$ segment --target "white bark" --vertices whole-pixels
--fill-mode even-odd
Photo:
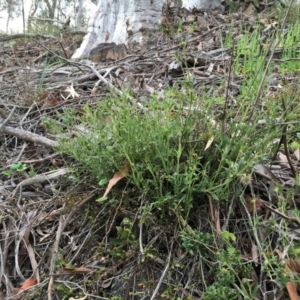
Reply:
[[[190,10],[191,9],[196,8],[201,10],[202,8],[203,10],[214,9],[219,8],[221,5],[219,0],[182,0],[182,7],[184,7]]]
[[[221,7],[220,0],[103,0],[99,0],[97,10],[88,25],[88,33],[85,37],[80,48],[74,53],[73,58],[76,58],[88,55],[91,49],[100,43],[111,42],[118,44],[133,42],[141,43],[143,38],[141,29],[155,29],[160,24],[163,5],[167,1],[170,6],[180,3],[182,7],[184,7],[189,10],[195,8],[202,10],[203,9],[213,9]]]
[[[82,26],[83,10],[83,4],[84,0],[79,0],[78,3],[78,8],[76,16],[75,25],[75,26],[80,28]]]

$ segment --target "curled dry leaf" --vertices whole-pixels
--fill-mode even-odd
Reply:
[[[33,286],[37,284],[37,280],[38,279],[34,278],[30,277],[32,278],[28,278],[19,289],[17,293],[18,294]]]
[[[120,171],[116,172],[112,178],[111,178],[104,194],[103,197],[106,197],[110,191],[113,186],[119,181],[123,178],[129,175],[130,167],[130,166],[129,162],[126,162],[123,167],[122,167]]]
[[[111,286],[113,279],[114,278],[111,278],[107,279],[100,283],[100,286],[105,289]]]

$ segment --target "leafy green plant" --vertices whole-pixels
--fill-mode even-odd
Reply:
[[[135,237],[132,231],[132,225],[133,227],[132,221],[128,218],[124,218],[121,224],[121,226],[116,226],[116,229],[118,233],[118,239],[114,242],[118,241],[122,244],[126,244],[130,241],[131,242],[135,241]]]
[[[217,299],[239,299],[240,296],[243,295],[243,299],[254,299],[259,287],[251,285],[251,264],[243,264],[242,259],[241,253],[228,241],[234,237],[230,234],[225,234],[226,238],[224,241],[227,245],[227,249],[224,251],[220,251],[216,253],[216,260],[217,262],[215,271],[217,275],[214,283],[207,288],[202,297],[202,299],[208,300]]]
[[[144,111],[139,110],[131,102],[131,92],[124,93],[122,97],[113,97],[104,100],[94,108],[84,107],[84,116],[77,116],[75,111],[69,110],[64,117],[72,121],[71,128],[78,128],[78,134],[76,138],[69,138],[66,131],[60,141],[60,151],[67,153],[74,157],[98,181],[108,180],[116,170],[120,170],[125,162],[129,162],[131,169],[130,181],[142,192],[147,190],[152,200],[149,205],[160,210],[182,207],[187,213],[194,205],[194,193],[209,194],[216,200],[227,199],[233,192],[237,192],[232,188],[242,175],[250,172],[253,165],[266,158],[271,151],[270,146],[272,140],[279,135],[279,129],[276,125],[276,119],[268,119],[266,126],[262,128],[258,123],[259,119],[264,117],[263,112],[257,114],[251,125],[246,122],[247,115],[243,112],[232,121],[222,127],[221,119],[214,119],[212,108],[215,104],[214,99],[200,100],[188,79],[180,91],[177,87],[165,91],[165,100],[160,100],[155,94],[151,96]]]
[[[8,170],[2,171],[2,175],[3,174],[9,177],[12,177],[13,174],[18,173],[24,172],[27,168],[27,165],[22,163],[23,162],[20,162],[12,164]]]
[[[181,231],[180,234],[180,239],[181,237],[183,247],[191,254],[194,255],[197,253],[201,253],[201,255],[206,256],[210,256],[215,253],[215,248],[212,247],[214,243],[214,238],[212,234],[202,232],[198,230],[195,230],[193,235],[185,231]]]
[[[260,84],[266,53],[261,53],[258,30],[240,37],[236,45],[236,60],[233,67],[250,80],[245,80],[241,88],[237,107],[228,108],[223,115],[215,112],[223,109],[224,103],[218,98],[199,97],[194,90],[192,79],[188,77],[183,80],[181,88],[176,86],[165,90],[164,99],[160,99],[156,94],[151,94],[143,110],[133,104],[131,91],[124,91],[122,95],[105,99],[93,108],[85,106],[83,116],[78,116],[74,110],[67,111],[61,118],[67,131],[57,123],[51,126],[61,130],[65,137],[60,139],[60,151],[71,154],[99,183],[107,182],[114,172],[128,162],[131,168],[130,182],[142,193],[147,192],[152,200],[148,205],[159,210],[183,208],[186,213],[195,205],[194,196],[195,192],[202,194],[210,194],[214,200],[228,199],[234,193],[239,195],[239,190],[230,188],[246,174],[250,173],[253,165],[270,158],[276,146],[272,141],[281,134],[281,128],[277,123],[277,117],[289,119],[297,115],[295,110],[287,116],[283,114],[283,109],[280,104],[270,101],[264,103],[264,110],[259,109],[261,104],[255,101],[255,92]],[[78,127],[78,136],[72,139],[68,138],[68,128]],[[248,119],[250,111],[255,111],[255,117],[249,123]],[[261,127],[260,120],[266,120],[266,124]],[[234,113],[234,119],[228,119]],[[63,122],[67,119],[68,123]]]
[[[230,299],[230,300],[239,299],[239,294],[238,292],[233,286],[236,280],[233,272],[232,271],[225,268],[223,268],[218,274],[216,283],[212,285],[210,285],[206,291],[204,293],[202,297],[203,300],[208,300],[219,299],[223,300]]]

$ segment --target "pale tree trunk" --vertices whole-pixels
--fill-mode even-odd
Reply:
[[[79,28],[82,26],[83,10],[83,4],[84,0],[79,0],[78,3],[78,9],[76,15],[75,26]]]
[[[161,22],[163,6],[166,5],[169,7],[182,7],[189,10],[194,9],[200,10],[219,9],[221,8],[220,0],[99,0],[97,10],[91,19],[88,26],[88,33],[85,37],[80,47],[72,57],[76,58],[89,55],[90,51],[97,45],[101,43],[106,43],[127,44],[130,42],[135,42],[142,43],[143,39],[143,32],[146,30],[156,29]]]
[[[24,0],[21,1],[22,7],[22,16],[23,28],[23,32],[25,35],[25,17],[26,19],[24,5]]]
[[[32,21],[38,9],[38,0],[35,0],[31,2],[31,6],[29,12],[29,16],[27,20],[27,29],[30,33],[32,31],[33,27],[33,21]]]
[[[52,0],[52,2],[48,0],[45,0],[46,6],[47,4],[48,12],[48,16],[50,19],[54,19],[56,11],[57,5],[57,0]]]

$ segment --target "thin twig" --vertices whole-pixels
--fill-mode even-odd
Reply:
[[[143,224],[144,223],[140,222],[139,227],[140,231],[139,229],[139,246],[141,255],[144,255],[144,250],[142,240]]]
[[[161,285],[164,279],[169,268],[171,257],[172,253],[173,245],[174,242],[172,242],[171,246],[167,260],[167,263],[165,268],[162,274],[154,291],[150,299],[150,300],[154,300],[155,299]]]
[[[8,121],[11,117],[15,110],[15,107],[13,107],[13,108],[10,112],[8,116],[0,125],[0,127],[4,126]],[[2,118],[3,116],[4,118],[5,114],[2,110],[1,115]]]

